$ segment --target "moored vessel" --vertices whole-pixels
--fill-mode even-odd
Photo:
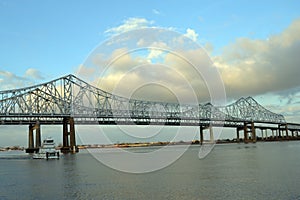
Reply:
[[[54,141],[51,137],[47,137],[49,138],[44,139],[42,145],[39,149],[38,153],[33,154],[33,159],[59,159],[59,151],[55,149],[55,145]]]

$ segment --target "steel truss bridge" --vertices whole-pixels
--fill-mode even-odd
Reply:
[[[203,139],[203,130],[210,127],[217,126],[232,127],[237,129],[237,138],[239,141],[239,131],[244,130],[244,142],[256,142],[256,137],[255,129],[260,128],[263,136],[263,130],[269,129],[276,132],[276,137],[281,136],[281,132],[285,131],[288,137],[288,131],[292,131],[292,136],[300,130],[300,124],[295,124],[287,123],[283,115],[277,114],[268,110],[255,101],[252,97],[245,98],[241,98],[234,103],[226,106],[215,106],[210,103],[194,105],[175,103],[147,101],[134,99],[130,99],[115,95],[95,87],[80,79],[73,75],[69,75],[41,84],[19,89],[0,91],[0,124],[5,125],[29,125],[28,152],[35,151],[41,144],[40,125],[49,124],[47,125],[59,124],[63,124],[63,150],[68,151],[76,151],[75,130],[75,124],[145,125],[193,126],[200,126],[200,140],[202,145]],[[35,144],[33,135],[34,129],[36,131]],[[213,134],[211,133],[211,139],[213,139]]]

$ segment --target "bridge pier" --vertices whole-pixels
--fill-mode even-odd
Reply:
[[[36,146],[34,147],[38,148],[41,147],[41,134],[40,125],[38,121],[36,125],[35,124],[36,128],[36,141],[35,139],[36,143]]]
[[[267,140],[268,140],[268,136],[267,129],[262,128],[260,129],[261,131],[261,139],[262,141]],[[265,133],[264,134],[264,132],[265,132]]]
[[[284,139],[288,140],[289,139],[288,130],[288,125],[286,124],[279,124],[278,127],[279,132],[279,136],[283,138]],[[285,136],[283,136],[284,134],[285,131]],[[282,131],[282,136],[281,134]]]
[[[206,126],[201,126],[200,124],[200,145],[202,145],[204,140],[203,131],[203,130],[208,129],[209,129],[210,138],[209,142],[212,143],[214,143],[214,137],[212,125]]]
[[[239,144],[241,140],[240,135],[240,131],[244,130],[244,128],[242,127],[237,127],[236,130],[237,137],[237,141]]]
[[[288,129],[288,125],[286,124],[285,124],[286,138],[287,139],[289,139]]]
[[[34,140],[33,131],[33,127],[30,123],[29,128],[29,132],[28,137],[29,135],[28,142],[28,149],[33,149],[34,147]]]
[[[212,125],[209,126],[210,138],[210,143],[214,143],[214,137]]]
[[[254,122],[244,122],[244,143],[252,142],[255,143],[256,141],[256,134],[254,124]],[[249,137],[249,133],[251,134]],[[251,124],[250,125],[250,126],[247,125]]]
[[[204,138],[203,137],[203,128],[200,124],[200,145],[204,144],[203,143]]]
[[[41,137],[40,124],[38,120],[34,125],[32,124],[29,125],[28,142],[28,147],[25,151],[27,152],[25,153],[31,153],[38,152],[39,149],[41,145]],[[35,143],[34,140],[34,129],[35,131]]]
[[[280,124],[279,126],[278,124],[278,130],[277,128],[278,132],[278,138],[281,140],[282,139],[281,134]]]
[[[259,129],[261,130],[261,140],[263,141],[264,140],[264,136],[263,129]]]
[[[71,152],[74,153],[78,152],[78,149],[76,145],[75,128],[74,118],[72,117],[68,118],[64,118],[63,121],[63,146],[61,149],[62,152],[67,153]]]

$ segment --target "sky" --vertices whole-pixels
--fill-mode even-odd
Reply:
[[[184,35],[204,49],[218,71],[223,82],[226,94],[226,101],[231,102],[242,97],[252,96],[261,104],[274,112],[283,114],[288,122],[300,122],[300,72],[299,68],[300,60],[299,54],[300,50],[300,2],[296,0],[278,1],[248,1],[244,0],[238,1],[229,0],[211,1],[194,0],[182,1],[103,1],[74,1],[0,0],[0,90],[12,89],[44,82],[69,74],[75,74],[83,78],[87,78],[99,70],[94,66],[89,66],[89,61],[95,53],[99,53],[104,44],[111,38],[127,32],[146,27],[162,29]],[[154,51],[129,54],[118,61],[112,70],[97,78],[88,80],[95,84],[102,82],[97,86],[109,91],[118,83],[120,95],[126,95],[125,89],[134,90],[144,80],[153,80],[149,78],[151,73],[130,73],[127,79],[122,80],[121,71],[130,64],[140,62],[149,64],[148,60],[150,55],[166,65],[177,59],[167,54],[163,55]],[[0,146],[16,144],[25,145],[27,128],[20,127],[17,132],[16,128],[1,126]],[[187,90],[175,76],[169,82],[170,75],[167,71],[159,73],[158,69],[150,68],[151,72],[165,82],[171,90],[178,90],[179,95],[187,97]],[[189,69],[183,71],[184,80],[188,80],[192,88],[196,91],[203,91],[201,84]],[[190,56],[190,60],[196,60],[199,54],[198,49],[192,52],[189,48],[184,54]],[[139,93],[146,99],[153,97],[149,91],[154,90],[150,87]],[[171,48],[168,42],[160,43],[157,47]],[[158,89],[157,95],[161,95],[166,100],[170,99]],[[171,69],[179,69],[179,60]],[[196,94],[198,98],[207,100],[203,96]],[[47,127],[44,132],[51,132],[51,128]],[[12,130],[17,133],[12,137]],[[112,54],[121,49],[116,49]]]

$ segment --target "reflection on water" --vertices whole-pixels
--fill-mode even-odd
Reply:
[[[67,154],[58,160],[33,160],[27,154],[11,152],[0,152],[0,199],[300,199],[299,187],[300,183],[300,142],[275,142],[273,143],[235,144],[217,145],[213,151],[204,159],[198,159],[199,147],[193,146],[178,160],[170,166],[155,172],[143,174],[129,174],[110,169],[96,160],[85,150],[78,154]],[[131,150],[130,151],[139,153],[146,152],[147,148]]]

